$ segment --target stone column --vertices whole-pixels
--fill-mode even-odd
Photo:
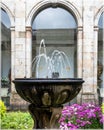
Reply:
[[[77,29],[78,33],[77,31],[77,76],[78,78],[82,78],[83,77],[82,73],[83,65],[82,61],[83,59],[83,54],[82,56],[83,49],[82,51],[83,47],[83,27],[81,26],[80,25]],[[82,102],[80,101],[81,97],[81,92],[80,92],[77,97],[77,103],[78,103]]]
[[[11,92],[15,91],[14,84],[13,85],[12,80],[14,80],[15,76],[15,27],[13,27],[15,26],[11,27]]]
[[[26,76],[25,68],[26,60],[25,49],[26,41],[25,34],[26,36],[25,32],[26,34],[25,23],[26,25],[25,20],[26,15],[25,8],[26,10],[25,4],[25,0],[21,0],[23,1],[17,1],[15,7],[15,48],[16,52],[15,57],[15,77],[18,78],[22,78]]]
[[[95,95],[96,95],[94,87],[95,87],[94,84],[94,41],[95,43],[94,36],[94,31],[93,27],[94,21],[93,19],[94,15],[94,7],[92,6],[94,1],[87,0],[83,0],[83,78],[85,81],[84,85],[83,83],[82,96],[82,101],[85,102],[95,102]]]
[[[26,26],[25,19],[26,17],[25,10],[26,12],[25,7],[26,9],[25,4],[25,0],[21,0],[23,1],[16,1],[14,13],[15,13],[15,30],[12,29],[12,75],[13,73],[12,77],[13,79],[18,78],[22,78],[26,77],[26,49],[25,50],[26,46],[26,31],[25,24]],[[26,102],[16,93],[14,84],[12,84],[12,87],[13,91],[12,89],[11,100],[11,105],[12,109],[26,109],[27,103],[28,102]]]
[[[94,26],[94,92],[96,97],[97,103],[98,101],[98,95],[97,90],[98,86],[96,85],[98,84],[97,81],[98,83],[97,76],[98,62],[98,28],[99,30],[98,26]]]
[[[83,27],[82,26],[78,27],[77,31],[78,29],[77,36],[77,76],[78,78],[82,78],[82,66],[83,68],[82,63],[82,57],[83,57],[82,53],[83,49],[82,51],[83,47]]]
[[[32,56],[32,32],[31,25],[30,27],[26,27],[26,49],[25,47],[26,53],[26,76],[27,78],[31,77],[31,70]]]

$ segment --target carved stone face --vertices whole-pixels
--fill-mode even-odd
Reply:
[[[45,106],[50,105],[51,105],[51,98],[48,92],[44,92],[43,96],[42,97],[42,101],[43,105],[47,105]]]

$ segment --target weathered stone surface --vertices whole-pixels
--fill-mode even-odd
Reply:
[[[103,8],[104,0],[66,0],[36,0],[2,0],[0,3],[1,3],[1,7],[7,12],[10,18],[11,24],[11,46],[12,57],[11,55],[12,61],[12,66],[11,64],[12,72],[12,79],[16,78],[17,77],[22,77],[26,76],[29,77],[31,76],[31,72],[30,67],[31,69],[31,62],[30,64],[31,59],[32,37],[31,24],[33,16],[37,11],[43,8],[43,6],[54,3],[62,4],[68,8],[66,9],[72,10],[72,11],[76,17],[78,24],[78,32],[77,43],[78,43],[77,47],[78,53],[77,51],[78,77],[82,76],[81,77],[85,80],[85,82],[83,86],[83,90],[78,96],[78,101],[80,101],[81,95],[81,93],[90,91],[96,95],[97,85],[97,43],[98,41],[97,36],[98,30],[97,30],[93,28],[98,26],[99,17],[104,10]],[[18,99],[20,98],[16,96],[16,97],[11,100],[11,103],[15,102],[15,98],[18,98],[17,99],[16,103],[18,101],[22,102],[23,101]],[[97,96],[96,99],[97,101]]]

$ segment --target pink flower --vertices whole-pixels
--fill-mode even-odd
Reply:
[[[63,108],[61,117],[59,121],[60,125],[60,128],[64,130],[69,130],[73,129],[74,130],[80,128],[78,129],[83,128],[89,128],[87,127],[94,124],[92,123],[96,123],[92,121],[95,120],[97,120],[95,121],[103,125],[104,119],[104,115],[103,115],[100,107],[96,105],[87,103],[86,103],[81,105],[77,104],[74,104],[70,106],[66,106]]]
[[[101,121],[99,122],[104,124],[104,116],[103,114],[100,120]]]
[[[94,109],[90,109],[88,113],[88,118],[96,117],[95,110]]]

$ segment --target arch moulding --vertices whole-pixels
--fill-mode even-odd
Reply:
[[[94,21],[94,26],[97,27],[98,25],[99,20],[101,15],[104,11],[104,7],[103,5],[100,9],[99,8],[95,14],[94,20],[95,22]]]
[[[26,25],[27,27],[31,27],[32,20],[34,16],[34,14],[35,16],[37,12],[41,9],[45,7],[51,6],[55,6],[54,7],[58,5],[62,6],[71,11],[71,13],[72,11],[75,17],[76,17],[77,23],[79,27],[82,26],[82,22],[81,15],[78,10],[73,4],[68,1],[64,0],[46,0],[48,1],[44,0],[42,0],[39,2],[34,6],[33,7],[30,11],[26,19]]]
[[[1,3],[1,8],[3,8],[5,10],[9,17],[11,25],[11,27],[14,27],[14,16],[10,9],[3,3]]]

